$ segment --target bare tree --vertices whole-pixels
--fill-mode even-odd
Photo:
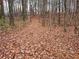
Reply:
[[[42,25],[45,26],[45,17],[47,8],[46,3],[47,5],[47,0],[43,0],[43,2],[42,13],[43,20],[42,21]]]
[[[3,0],[0,0],[0,18],[4,17],[4,11]]]
[[[58,10],[59,8],[58,17],[58,23],[60,26],[60,3],[61,5],[60,0],[59,1],[59,6]]]
[[[66,12],[67,14],[66,9],[66,2],[68,1],[64,0],[64,11],[65,9],[64,16],[64,30],[66,33]]]
[[[25,21],[27,14],[26,8],[27,6],[26,7],[27,1],[28,0],[22,0],[22,9],[23,21]]]
[[[13,11],[13,4],[14,0],[8,0],[9,8],[9,13],[10,25],[13,26],[14,26],[14,22]]]
[[[78,15],[79,13],[79,0],[76,0],[76,14],[75,25],[74,23],[75,31],[74,29],[75,33],[76,34],[78,30],[77,25],[77,19],[79,21]],[[78,34],[79,36],[79,31]]]

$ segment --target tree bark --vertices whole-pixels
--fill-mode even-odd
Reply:
[[[26,7],[27,1],[28,0],[22,0],[22,11],[23,21],[25,21],[27,14],[26,8],[27,6]]]
[[[9,15],[10,25],[13,26],[14,26],[14,22],[13,11],[13,1],[15,0],[8,0],[9,8]]]
[[[64,12],[65,10],[64,15],[64,32],[66,32],[66,0],[64,0]]]
[[[0,18],[2,18],[3,17],[4,19],[4,11],[3,0],[0,0]]]
[[[59,1],[59,7],[58,18],[58,25],[60,25],[60,0]]]

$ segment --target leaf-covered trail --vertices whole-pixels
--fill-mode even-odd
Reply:
[[[38,17],[35,18],[32,18],[32,22],[21,30],[5,34],[5,33],[0,34],[1,35],[0,44],[0,59],[5,59],[3,58],[8,59],[12,58],[17,59],[79,59],[79,37],[76,36],[73,31],[74,31],[74,28],[73,27],[69,27],[67,30],[67,32],[63,32],[63,27],[57,27],[59,26],[55,27],[54,26],[51,28],[51,32],[48,27],[42,27],[38,20],[37,21]]]

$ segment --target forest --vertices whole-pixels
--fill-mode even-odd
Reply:
[[[79,59],[79,0],[0,0],[0,59]]]

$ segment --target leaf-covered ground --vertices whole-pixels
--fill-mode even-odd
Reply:
[[[0,59],[79,59],[79,38],[78,36],[74,34],[74,29],[73,25],[72,27],[67,27],[67,32],[65,32],[63,31],[63,27],[59,26],[61,27],[57,26],[53,26],[52,25],[51,30],[50,32],[49,27],[42,27],[38,20],[35,18],[31,19],[33,20],[30,24],[25,26],[25,27],[20,30],[17,30],[15,29],[11,31],[4,32],[0,31]]]

